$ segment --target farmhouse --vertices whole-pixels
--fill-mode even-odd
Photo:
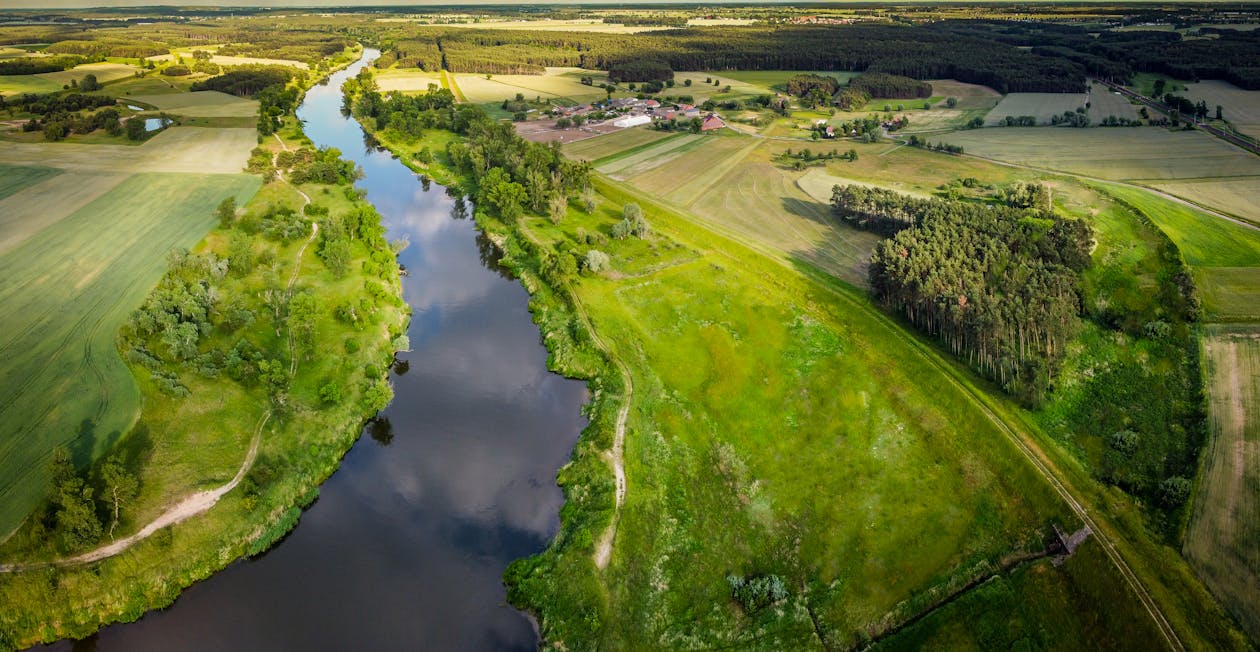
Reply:
[[[715,114],[709,114],[702,123],[700,129],[702,132],[720,129],[726,126],[723,120]]]

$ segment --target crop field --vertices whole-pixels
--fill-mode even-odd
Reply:
[[[395,69],[373,70],[373,76],[382,92],[422,92],[426,91],[431,83],[443,88],[442,76],[436,72],[429,72],[413,68],[411,69]]]
[[[1210,440],[1192,517],[1184,544],[1184,552],[1204,580],[1254,639],[1260,637],[1260,551],[1260,415],[1256,411],[1260,401],[1260,329],[1251,326],[1238,328],[1211,328],[1203,339],[1204,367],[1208,395]]]
[[[486,75],[472,74],[453,74],[456,84],[469,103],[494,103],[513,98],[519,92],[529,99],[540,97],[544,99],[563,98],[575,101],[602,98],[606,92],[596,86],[588,86],[580,83],[581,76],[607,77],[602,73],[582,70],[577,68],[548,68],[545,75],[491,75],[488,80]]]
[[[1201,100],[1207,103],[1210,116],[1215,116],[1215,108],[1219,105],[1223,107],[1223,117],[1230,122],[1241,132],[1260,139],[1260,91],[1250,91],[1239,88],[1227,82],[1218,80],[1208,80],[1186,85],[1185,95],[1196,102]]]
[[[1047,124],[1054,115],[1061,115],[1066,111],[1073,111],[1084,106],[1086,102],[1086,95],[1082,93],[1009,93],[986,115],[986,125],[996,125],[1007,117],[1035,116],[1039,124]]]
[[[1077,526],[1046,485],[985,416],[887,321],[877,318],[860,294],[832,293],[786,268],[665,212],[648,200],[610,185],[596,184],[613,202],[640,201],[659,238],[675,239],[699,257],[643,276],[583,280],[577,291],[601,338],[632,371],[634,388],[625,453],[628,493],[620,518],[611,562],[601,579],[611,607],[601,615],[601,638],[633,649],[746,645],[795,650],[825,644],[845,649],[916,611],[947,586],[990,571],[1008,553],[1038,548],[1049,522]],[[1088,575],[1104,596],[1082,589],[1077,578],[1046,568],[1073,593],[1112,628],[1111,636],[1154,645],[1148,619],[1137,616],[1130,601],[1102,608],[1119,580],[1106,566]],[[789,588],[789,605],[773,613],[747,614],[726,607],[731,592],[726,577],[778,573]],[[1054,621],[1054,636],[1062,643],[1086,636],[1076,625]],[[541,580],[567,599],[580,587],[560,577]]]
[[[198,91],[185,93],[146,95],[131,95],[121,98],[125,101],[154,107],[159,110],[190,117],[255,117],[258,112],[258,102],[241,98],[217,91]]]
[[[236,56],[229,56],[213,54],[208,61],[226,67],[255,64],[288,66],[305,70],[309,70],[308,63],[293,60]],[[211,48],[185,48],[176,51],[187,60],[192,59],[192,50],[205,50]],[[176,56],[171,54],[149,57],[150,60],[162,62],[175,60]]]
[[[682,155],[707,143],[707,137],[695,134],[678,134],[673,137],[654,142],[646,147],[637,148],[597,161],[596,170],[622,180],[669,163]]]
[[[121,171],[140,172],[235,173],[242,171],[250,151],[257,145],[257,131],[251,128],[228,128],[170,127],[140,146],[61,143],[6,143],[0,156],[6,164],[52,166],[70,171],[115,172]]]
[[[42,167],[23,167],[0,164],[0,201],[29,186],[37,184],[62,172],[54,168]],[[3,213],[0,211],[0,220],[3,220]]]
[[[1200,179],[1172,182],[1163,182],[1150,184],[1157,189],[1260,225],[1260,177],[1242,177],[1226,179]]]
[[[627,179],[632,185],[685,208],[713,185],[716,181],[739,165],[743,158],[760,143],[756,140],[744,137],[705,136],[703,144],[675,158],[667,164],[658,166]]]
[[[1094,85],[1089,96],[1090,107],[1088,113],[1091,123],[1096,125],[1109,116],[1114,116],[1118,118],[1140,119],[1139,109],[1124,96],[1112,91],[1101,85]]]
[[[260,185],[256,177],[241,175],[137,174],[0,256],[0,301],[7,307],[0,319],[0,366],[7,381],[0,390],[0,533],[9,533],[44,493],[48,455],[57,445],[69,444],[79,463],[86,463],[129,427],[139,409],[139,390],[115,348],[115,334],[131,310],[138,305],[165,269],[164,253],[174,247],[190,247],[213,225],[213,208],[226,196],[247,200]]]
[[[578,160],[593,161],[614,155],[632,148],[640,147],[674,135],[667,132],[643,128],[629,128],[563,146],[564,155]]]
[[[135,76],[135,72],[142,70],[133,65],[103,62],[102,63],[84,64],[65,71],[46,73],[42,73],[37,76],[53,83],[60,87],[71,82],[71,80],[80,81],[88,74],[94,74],[100,83],[104,83]]]
[[[1239,323],[1260,323],[1260,267],[1224,267],[1198,268],[1193,271],[1196,284],[1204,305],[1204,320],[1210,322]]]
[[[1218,139],[1196,131],[1170,131],[1161,128],[1143,127],[1139,128],[998,128],[969,130],[942,137],[946,142],[963,146],[967,152],[1007,162],[1069,172],[1106,179],[1171,180],[1193,178],[1260,176],[1260,158],[1237,149]]]
[[[806,191],[804,179],[819,172],[815,169],[805,173],[784,169],[772,163],[772,157],[785,146],[766,143],[750,154],[739,166],[710,186],[689,208],[697,217],[718,228],[730,230],[796,258],[810,262],[855,286],[864,287],[868,284],[867,269],[871,252],[881,236],[840,224],[830,216],[830,185],[823,199]]]
[[[10,196],[0,199],[0,256],[16,247],[29,238],[88,204],[123,181],[129,174],[125,172],[66,171],[54,169],[59,175],[37,183],[33,183]],[[21,170],[31,168],[13,168],[5,166],[4,171],[16,169]]]

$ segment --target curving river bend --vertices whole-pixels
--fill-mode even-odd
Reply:
[[[359,184],[383,217],[389,239],[406,238],[412,243],[399,257],[411,274],[403,279],[404,297],[414,311],[408,333],[413,351],[400,356],[391,378],[397,397],[353,447],[294,531],[259,559],[241,561],[188,590],[167,610],[149,613],[136,623],[107,627],[88,640],[53,648],[115,650],[536,649],[537,637],[528,617],[506,604],[501,575],[509,561],[541,551],[555,534],[562,497],[554,479],[586,423],[579,411],[586,398],[583,384],[547,372],[545,350],[527,310],[528,296],[518,282],[498,272],[492,249],[437,183],[425,190],[415,174],[387,153],[368,145],[359,124],[341,114],[341,84],[380,54],[367,49],[362,60],[308,92],[298,114],[316,145],[335,147],[366,172]]]

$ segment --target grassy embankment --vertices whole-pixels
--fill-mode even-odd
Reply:
[[[853,645],[889,631],[970,581],[987,576],[1020,552],[1040,549],[1051,522],[1073,529],[1079,524],[964,388],[942,372],[936,355],[874,311],[860,294],[810,273],[792,271],[790,258],[772,254],[769,258],[701,227],[651,198],[611,181],[600,180],[594,214],[572,209],[559,225],[530,216],[511,226],[481,214],[478,220],[507,251],[506,260],[533,294],[532,308],[551,350],[553,368],[593,379],[592,423],[559,478],[568,495],[560,536],[547,554],[514,565],[508,572],[514,599],[540,614],[549,645],[663,646],[736,644],[755,647]],[[1101,554],[1087,546],[1061,569],[1036,561],[1025,618],[1006,640],[1010,644],[1027,636],[1154,645],[1158,635]],[[611,441],[619,375],[601,356],[605,352],[627,366],[634,387],[624,459],[629,487],[608,569],[600,572],[592,559],[595,543],[612,517],[612,486],[605,455]],[[585,249],[591,239],[613,259],[613,272],[556,288],[545,282],[538,264],[558,249]],[[771,606],[734,601],[727,578],[779,577],[789,596]],[[608,240],[606,234],[624,202],[640,202],[656,232],[646,239]],[[381,140],[409,163],[447,183],[458,181],[436,166],[425,168],[412,160],[419,146],[382,135]],[[1032,605],[1055,606],[1050,618]],[[1092,622],[1083,612],[1110,614]]]
[[[861,154],[858,163],[829,163],[825,173],[814,169],[802,175],[759,163],[762,150],[754,150],[739,167],[712,180],[712,188],[689,206],[706,223],[744,241],[752,240],[784,256],[807,259],[844,278],[843,268],[816,262],[823,247],[810,243],[808,225],[827,221],[825,205],[808,212],[784,190],[796,174],[796,185],[803,188],[821,174],[837,181],[887,185],[891,179],[900,191],[932,195],[947,183],[965,177],[977,178],[986,188],[1019,180],[1039,180],[1053,184],[1059,211],[1091,220],[1099,237],[1094,266],[1087,278],[1087,308],[1105,308],[1126,315],[1131,336],[1088,324],[1066,367],[1066,388],[1047,406],[1033,414],[1009,408],[1006,420],[1040,446],[1078,494],[1105,508],[1110,536],[1128,539],[1119,543],[1126,559],[1138,564],[1137,571],[1162,603],[1175,606],[1183,615],[1174,617],[1179,631],[1200,629],[1209,640],[1239,642],[1176,551],[1153,540],[1140,506],[1091,477],[1101,473],[1100,450],[1105,432],[1089,434],[1110,422],[1103,420],[1079,432],[1067,427],[1089,410],[1077,410],[1081,387],[1099,389],[1078,381],[1091,378],[1095,371],[1146,362],[1150,372],[1164,378],[1143,380],[1139,385],[1156,387],[1178,405],[1194,408],[1194,369],[1179,361],[1198,358],[1189,352],[1195,343],[1178,330],[1186,346],[1161,344],[1143,335],[1141,327],[1167,309],[1157,288],[1168,286],[1183,264],[1174,247],[1169,258],[1168,240],[1150,221],[1096,189],[1077,184],[1064,177],[999,166],[969,158],[943,156],[906,148],[891,151],[891,145],[853,145]],[[861,247],[843,229],[830,231],[825,241]],[[707,155],[699,151],[673,163],[685,169],[705,168],[698,160]],[[609,157],[616,153],[600,146],[604,136],[577,145]],[[1137,410],[1132,414],[1149,420],[1170,406],[1160,404]],[[668,198],[673,183],[641,184]],[[1182,510],[1170,525],[1176,533],[1186,512]],[[745,168],[760,166],[761,175],[747,175]],[[776,176],[789,177],[787,184],[771,183]],[[780,147],[787,144],[766,144],[763,148]]]
[[[312,229],[308,221],[295,222],[297,235],[279,240],[258,231],[278,208],[294,209],[299,219],[334,219],[363,214],[376,225],[380,220],[349,184],[305,184],[297,188],[273,179],[246,204],[231,229],[213,229],[193,251],[228,263],[228,270],[205,278],[219,296],[194,362],[154,362],[129,353],[129,366],[143,397],[143,413],[113,449],[139,481],[139,494],[124,507],[115,537],[127,536],[192,492],[223,485],[239,470],[255,432],[262,431],[259,454],[243,483],[204,514],[162,530],[116,556],[89,565],[28,570],[0,575],[0,647],[18,647],[65,637],[84,637],[109,622],[134,620],[148,610],[170,604],[182,589],[242,556],[261,553],[297,523],[301,507],[316,498],[318,484],[335,470],[341,457],[358,436],[361,425],[390,395],[384,378],[405,319],[393,254],[380,236],[354,239],[345,275],[336,274],[320,259],[320,239],[305,245]],[[293,295],[314,292],[318,306],[310,323],[314,345],[306,352],[294,347],[282,310],[278,322],[264,296],[285,294],[289,278]],[[41,519],[32,519],[2,548],[5,562],[38,562],[68,553],[49,548]],[[235,373],[217,357],[248,341],[245,381],[232,380]],[[290,149],[308,142],[291,117],[280,134]],[[335,315],[345,305],[356,304],[361,322],[353,325]],[[329,216],[301,218],[305,200],[299,189]],[[203,233],[210,226],[214,204],[201,203],[197,216]],[[268,137],[260,161],[265,163],[282,145]],[[103,492],[96,468],[82,472],[100,496]],[[112,330],[107,333],[110,354],[117,361]],[[164,353],[159,341],[144,344]],[[251,269],[237,267],[241,261],[253,261]]]

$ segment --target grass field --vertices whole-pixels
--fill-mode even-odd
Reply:
[[[1003,161],[1115,180],[1129,179],[1170,180],[1193,178],[1260,176],[1260,158],[1237,149],[1209,135],[1195,131],[1170,131],[1161,128],[1143,127],[1139,128],[1004,128],[978,129],[950,134],[942,139],[950,143],[963,146],[967,152]]]
[[[1150,184],[1157,189],[1260,225],[1260,177],[1240,177],[1225,179],[1199,179],[1182,181],[1162,182]]]
[[[21,165],[43,165],[75,171],[112,172],[125,171],[142,172],[232,173],[241,172],[250,152],[257,143],[256,130],[247,128],[222,128],[170,127],[140,146],[63,143],[6,143],[0,157],[5,163]]]
[[[258,112],[258,102],[215,91],[199,91],[186,93],[146,95],[129,95],[121,98],[125,101],[135,103],[142,106],[151,106],[159,110],[190,117],[255,117]]]
[[[126,179],[128,172],[84,171],[58,171],[58,176],[33,184],[12,195],[0,200],[0,256],[16,247],[30,237],[85,206]]]
[[[69,70],[57,72],[39,74],[38,76],[55,84],[59,87],[69,83],[73,80],[80,81],[88,74],[95,74],[100,83],[105,83],[134,76],[140,68],[127,64],[102,62],[77,66]]]
[[[640,174],[669,163],[689,151],[707,144],[706,136],[694,134],[678,134],[669,138],[653,142],[647,146],[634,148],[596,161],[596,170],[619,179],[623,179]]]
[[[680,206],[687,206],[710,188],[716,181],[739,165],[743,158],[759,144],[758,140],[746,137],[732,136],[705,136],[701,146],[692,148],[663,165],[650,168],[627,179],[632,185]]]
[[[632,148],[641,147],[674,135],[668,132],[660,131],[644,128],[629,128],[569,144],[563,146],[563,150],[567,157],[585,161],[593,161],[614,155]]]
[[[861,73],[846,71],[815,71],[767,70],[741,70],[739,71],[723,71],[718,74],[720,79],[744,83],[762,93],[771,94],[777,92],[786,92],[786,84],[791,77],[801,74],[813,74],[834,77],[842,84]],[[710,73],[706,73],[698,79],[693,78],[693,89],[695,83],[702,83],[705,76],[710,76]],[[689,77],[675,77],[680,86],[683,80]],[[678,73],[690,75],[695,73]]]
[[[35,75],[0,75],[0,95],[6,95],[24,93],[49,93],[62,90],[62,85]]]
[[[996,125],[1007,117],[1035,116],[1039,124],[1048,124],[1052,116],[1061,115],[1066,111],[1073,111],[1084,106],[1086,102],[1086,95],[1082,93],[1009,93],[986,115],[985,121],[987,125]]]
[[[129,427],[139,411],[139,389],[115,348],[115,335],[126,317],[141,301],[165,269],[164,253],[173,247],[190,247],[213,225],[213,208],[227,195],[244,201],[258,188],[258,180],[251,176],[138,174],[0,256],[0,299],[7,308],[0,320],[0,367],[11,381],[0,389],[0,526],[0,533],[9,533],[42,496],[47,482],[47,457],[56,445],[70,444],[78,463],[85,465]]]
[[[1204,335],[1203,346],[1211,438],[1206,454],[1193,514],[1184,545],[1184,552],[1215,594],[1223,601],[1253,639],[1260,639],[1260,526],[1260,413],[1260,329],[1251,326],[1238,328],[1211,328]]]
[[[44,167],[23,167],[0,164],[0,201],[29,186],[34,185],[61,173],[59,169]],[[4,219],[1,211],[0,220]]]
[[[1207,80],[1187,84],[1184,95],[1197,102],[1201,100],[1207,103],[1210,116],[1215,116],[1215,110],[1218,105],[1223,106],[1223,117],[1230,122],[1241,132],[1260,139],[1260,91],[1250,91],[1239,88],[1227,82],[1218,80]]]
[[[425,92],[430,84],[436,84],[439,88],[443,86],[441,73],[435,72],[428,72],[417,69],[393,69],[377,70],[373,69],[373,77],[382,92],[400,91],[405,92]]]
[[[1005,554],[1040,546],[1047,523],[1074,523],[1044,484],[987,419],[885,320],[876,319],[861,294],[833,294],[804,276],[694,225],[617,185],[599,183],[607,202],[639,201],[655,231],[695,252],[698,257],[642,275],[584,279],[576,291],[600,336],[633,376],[634,392],[625,451],[628,497],[621,513],[610,566],[596,580],[608,607],[587,603],[577,565],[532,577],[549,627],[555,627],[569,605],[588,604],[571,617],[597,608],[600,630],[587,646],[616,643],[631,649],[742,646],[770,649],[848,648],[907,617],[950,586],[988,572]],[[1100,619],[1092,622],[1115,639],[1154,644],[1148,622],[1123,601],[1101,608],[1116,592],[1115,577],[1105,565],[1083,581],[1051,570]],[[781,575],[790,595],[781,608],[749,613],[731,605],[727,576]],[[1061,645],[1084,639],[1086,629],[1044,617],[1038,620]],[[591,224],[564,222],[565,239]],[[615,270],[621,262],[617,242],[609,244]]]
[[[264,65],[275,65],[286,66],[307,70],[311,67],[305,62],[283,59],[276,59],[239,56],[227,56],[215,54],[210,57],[210,62],[226,67],[255,64]],[[174,51],[185,58],[185,62],[192,61],[192,51],[213,49],[209,47],[199,47],[197,48],[182,48]],[[176,54],[167,54],[152,57],[148,60],[161,62],[175,60]],[[211,46],[215,48],[220,46]]]

